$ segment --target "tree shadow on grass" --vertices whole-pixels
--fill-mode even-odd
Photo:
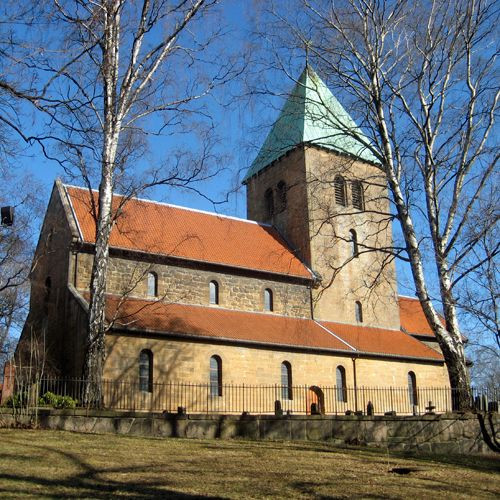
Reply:
[[[299,451],[314,451],[320,453],[354,453],[361,458],[368,456],[371,458],[379,458],[384,461],[388,458],[393,459],[401,459],[419,462],[429,463],[431,462],[459,466],[483,472],[500,472],[500,454],[496,455],[464,455],[440,454],[428,453],[416,450],[402,451],[392,450],[380,447],[381,448],[349,445],[342,445],[342,446],[325,443],[318,446],[304,446],[297,443],[292,447],[288,447],[287,449]]]
[[[61,456],[67,461],[77,466],[82,471],[75,473],[60,477],[51,478],[19,473],[11,474],[0,471],[0,497],[21,496],[30,496],[34,493],[57,498],[64,498],[87,497],[98,499],[121,497],[145,500],[156,498],[191,499],[202,497],[208,499],[219,499],[224,497],[192,494],[185,493],[168,488],[170,481],[153,481],[149,478],[143,482],[137,481],[119,481],[102,477],[103,475],[132,473],[137,474],[148,472],[158,467],[158,465],[135,465],[100,469],[92,466],[73,453],[47,446],[31,446]],[[4,455],[4,459],[16,460],[17,455]],[[33,489],[27,488],[26,483],[33,485]],[[12,486],[6,487],[6,481],[11,482]],[[26,455],[18,455],[24,460]]]

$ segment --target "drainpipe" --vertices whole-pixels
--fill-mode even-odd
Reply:
[[[75,238],[73,238],[71,244],[70,261],[70,265],[71,263],[71,259],[73,255],[73,279],[72,279],[74,288],[77,288],[78,265],[78,240]]]
[[[309,286],[310,302],[310,311],[311,319],[314,320],[314,310],[313,301],[312,286]]]

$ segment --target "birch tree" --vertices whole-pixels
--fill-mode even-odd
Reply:
[[[387,1],[367,0],[298,0],[296,7],[285,14],[278,3],[269,9],[272,31],[268,28],[266,39],[274,45],[278,54],[293,47],[308,46],[310,59],[371,140],[365,142],[352,129],[344,132],[358,140],[375,155],[386,178],[395,217],[402,228],[404,253],[409,263],[416,292],[428,322],[437,338],[449,372],[451,386],[456,389],[455,408],[464,409],[470,405],[470,387],[464,352],[464,341],[458,322],[458,309],[461,291],[473,272],[498,255],[498,240],[485,252],[481,245],[498,223],[498,174],[494,171],[498,161],[498,146],[493,130],[497,111],[499,82],[497,61],[498,41],[495,31],[498,21],[498,6],[494,1],[456,0]],[[488,214],[487,223],[472,224],[473,220],[482,222],[481,213]],[[445,322],[441,322],[436,303],[441,305]]]
[[[36,136],[47,156],[58,161],[69,177],[79,177],[91,191],[94,182],[98,183],[98,197],[91,196],[96,223],[95,255],[91,274],[87,350],[84,373],[87,383],[85,398],[88,404],[100,405],[102,401],[102,376],[105,357],[105,299],[110,234],[121,208],[113,205],[113,191],[118,188],[129,196],[148,186],[163,185],[189,186],[206,178],[205,162],[172,150],[148,170],[134,168],[148,152],[147,145],[150,138],[167,137],[182,126],[184,131],[192,131],[195,117],[207,117],[209,111],[197,104],[216,87],[222,85],[237,73],[236,65],[228,58],[216,58],[208,50],[218,43],[223,33],[222,24],[217,16],[217,0],[55,0],[41,4],[40,19],[45,23],[35,45],[39,50],[25,51],[18,63],[34,70],[38,86],[37,95],[31,95],[30,101],[49,118],[43,133]]]

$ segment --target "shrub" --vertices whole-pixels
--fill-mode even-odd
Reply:
[[[57,402],[60,397],[53,393],[49,391],[48,391],[40,398],[39,403],[41,405],[46,405],[54,407],[56,407]]]
[[[3,404],[3,406],[10,408],[17,408],[21,407],[22,403],[23,403],[24,399],[21,394],[17,393],[16,393],[7,398],[7,399]]]
[[[63,409],[72,409],[76,407],[76,405],[77,401],[69,396],[58,396],[58,398],[57,402],[54,406],[54,408]]]
[[[47,405],[57,409],[72,409],[76,407],[77,401],[69,396],[63,396],[57,395],[49,391],[43,395],[40,399],[40,405]]]

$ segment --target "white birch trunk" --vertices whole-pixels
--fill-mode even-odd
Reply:
[[[117,2],[109,2],[105,9],[105,17],[102,73],[104,82],[104,118],[103,145],[96,228],[95,252],[91,277],[87,350],[84,371],[86,381],[85,396],[85,403],[90,406],[102,406],[103,402],[102,380],[105,357],[105,331],[106,285],[109,255],[109,241],[113,223],[112,203],[113,199],[113,180],[121,123],[121,117],[117,115],[117,91],[118,59],[120,36],[119,30],[120,22],[119,7]]]
[[[155,43],[138,61],[145,36],[151,29],[147,21],[155,18],[155,5],[148,0],[143,1],[141,14],[137,28],[133,33],[133,41],[126,72],[122,78],[119,73],[119,60],[121,44],[121,12],[126,4],[123,0],[102,0],[98,6],[103,17],[104,32],[99,44],[102,51],[102,64],[100,68],[100,75],[103,81],[104,111],[101,120],[103,139],[96,233],[95,253],[91,277],[87,350],[84,368],[84,376],[87,381],[84,397],[86,405],[101,406],[103,402],[102,378],[105,359],[105,330],[106,284],[109,254],[109,243],[114,217],[112,205],[115,165],[122,128],[154,112],[167,109],[168,105],[161,103],[146,112],[137,110],[132,117],[128,114],[136,101],[141,98],[141,94],[172,49],[178,37],[205,4],[205,0],[197,0],[186,7],[183,16],[159,44]],[[161,16],[152,23],[159,23]],[[196,99],[195,95],[185,100]]]
[[[439,315],[430,299],[426,283],[422,258],[411,216],[408,211],[394,165],[392,149],[381,100],[376,99],[376,105],[380,136],[382,140],[386,162],[386,176],[394,199],[402,229],[416,291],[426,318],[435,335],[443,354],[448,370],[450,381],[450,385],[455,391],[453,397],[453,408],[459,410],[469,409],[471,404],[471,397],[469,379],[465,358],[462,337],[460,332],[456,315],[456,309],[451,298],[451,282],[443,259],[436,258],[445,318],[446,322],[446,328],[442,325]],[[374,78],[373,85],[378,96],[377,88],[378,82]],[[433,204],[426,191],[428,207]]]

